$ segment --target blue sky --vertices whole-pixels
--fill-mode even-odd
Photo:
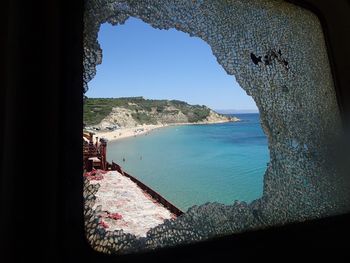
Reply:
[[[174,29],[166,30],[155,29],[138,19],[129,18],[124,25],[112,26],[108,24],[101,25],[98,37],[99,42],[103,51],[103,60],[101,65],[97,66],[97,75],[88,83],[89,89],[86,95],[90,97],[118,97],[141,96],[151,99],[176,99],[185,101],[191,104],[206,105],[213,109],[257,110],[255,103],[236,82],[234,76],[229,76],[217,62],[209,45],[199,38],[191,37],[187,34]]]

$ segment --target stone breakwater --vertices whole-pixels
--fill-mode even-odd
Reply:
[[[264,176],[264,188],[262,198],[250,204],[238,203],[228,206],[217,204],[208,204],[192,208],[174,221],[166,221],[161,225],[151,229],[143,239],[120,233],[110,233],[89,237],[92,247],[98,250],[103,249],[111,253],[126,253],[131,250],[150,249],[187,242],[193,242],[217,235],[229,234],[259,227],[318,218],[347,212],[350,208],[348,197],[349,179],[340,177],[334,163],[330,162],[335,140],[342,134],[342,126],[326,47],[321,25],[316,15],[306,10],[281,0],[237,0],[225,1],[195,0],[191,1],[183,0],[146,0],[142,1],[124,0],[87,0],[84,21],[84,85],[87,90],[87,83],[95,76],[96,66],[102,62],[102,51],[97,41],[97,37],[100,24],[106,22],[116,25],[122,24],[130,17],[137,17],[157,29],[167,29],[174,28],[200,38],[210,45],[218,62],[229,75],[234,75],[238,83],[255,101],[259,110],[263,129],[268,138],[270,154],[270,162]],[[119,245],[107,247],[109,236],[111,240]]]

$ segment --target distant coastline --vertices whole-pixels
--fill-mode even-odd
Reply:
[[[203,125],[214,124],[231,122],[233,121],[218,121],[214,122],[206,122],[188,123],[190,122],[182,123],[159,124],[153,125],[152,124],[146,125],[141,125],[134,127],[130,128],[121,128],[111,131],[93,131],[94,135],[93,134],[94,139],[99,138],[103,138],[108,140],[109,141],[115,141],[126,138],[134,137],[142,135],[146,135],[150,133],[151,131],[162,128],[174,126],[193,125]],[[239,121],[241,120],[237,118],[235,121]]]
[[[177,100],[166,100],[146,99],[142,97],[123,97],[121,98],[86,98],[84,102],[84,131],[95,133],[94,137],[104,138],[111,141],[135,136],[147,134],[152,130],[164,127],[179,125],[191,125],[210,124],[241,121],[235,116],[229,116],[226,114],[220,114],[204,105],[191,105],[186,102]]]

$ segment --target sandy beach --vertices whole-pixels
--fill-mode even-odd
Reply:
[[[190,125],[202,125],[220,123],[224,123],[229,121],[221,121],[219,122],[214,122],[192,123],[176,123],[168,124],[146,125],[142,125],[131,128],[122,128],[112,131],[104,131],[102,132],[94,131],[94,139],[95,141],[96,137],[100,138],[104,138],[108,140],[109,141],[114,141],[130,137],[135,137],[140,135],[144,135],[148,134],[153,130],[157,129],[171,126]]]
[[[113,131],[99,132],[93,132],[95,133],[94,138],[95,141],[96,137],[100,138],[104,138],[108,140],[109,141],[113,141],[125,138],[132,137],[136,137],[136,136],[148,134],[152,130],[168,126],[169,125],[165,125],[161,124],[163,125],[147,125],[139,126],[132,128],[121,128]]]

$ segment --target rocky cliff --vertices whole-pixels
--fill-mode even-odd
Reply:
[[[200,124],[211,123],[216,123],[234,121],[238,121],[239,119],[235,117],[231,117],[220,114],[203,105],[190,105],[185,102],[176,100],[148,100],[141,97],[134,97],[130,98],[104,99],[86,99],[84,107],[84,123],[89,126],[93,126],[98,129],[102,130],[120,128],[128,128],[146,124],[165,124],[188,123],[196,123]]]

